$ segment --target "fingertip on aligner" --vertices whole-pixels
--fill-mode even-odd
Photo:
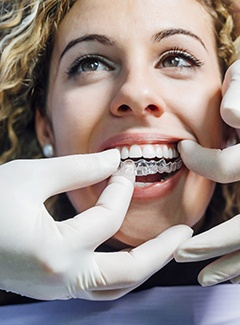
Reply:
[[[136,176],[136,166],[134,162],[135,161],[133,161],[129,159],[128,160],[121,162],[119,166],[119,170],[120,168],[124,174],[126,174],[130,175],[135,174]]]

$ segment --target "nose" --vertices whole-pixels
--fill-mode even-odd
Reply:
[[[125,75],[119,83],[113,99],[110,106],[110,110],[113,115],[120,117],[128,115],[134,115],[140,117],[148,116],[149,114],[159,118],[164,112],[165,110],[165,103],[163,99],[160,95],[161,91],[158,87],[158,85],[153,77],[151,78],[150,74],[142,73],[130,73]]]

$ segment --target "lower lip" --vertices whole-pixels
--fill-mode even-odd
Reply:
[[[177,185],[182,175],[186,172],[186,168],[182,167],[176,174],[167,180],[165,181],[153,183],[151,185],[144,187],[136,187],[134,188],[133,199],[136,200],[142,200],[140,201],[147,200],[156,199],[168,195]]]

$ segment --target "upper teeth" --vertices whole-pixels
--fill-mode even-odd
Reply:
[[[156,157],[158,158],[162,158],[171,159],[176,158],[180,155],[176,149],[166,145],[156,145],[148,144],[140,146],[140,145],[135,144],[129,147],[125,146],[121,148],[118,148],[120,152],[122,161],[123,160],[129,158],[138,158],[142,157],[147,159],[151,159]]]

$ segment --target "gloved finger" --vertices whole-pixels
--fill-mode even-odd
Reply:
[[[199,273],[198,278],[199,283],[203,286],[208,286],[213,285],[227,281],[240,276],[240,252],[239,250],[237,251],[232,253],[224,256],[215,261],[208,265]]]
[[[170,228],[157,237],[144,243],[128,252],[127,251],[123,251],[112,253],[95,253],[95,259],[103,279],[98,282],[97,288],[91,288],[95,291],[104,290],[125,289],[129,291],[138,286],[169,262],[173,257],[173,253],[178,246],[184,241],[191,237],[193,232],[192,229],[184,225],[179,225]]]
[[[235,128],[240,128],[240,59],[232,64],[226,72],[223,84],[222,90],[223,94],[223,98],[220,111],[223,119],[227,124]]]
[[[116,170],[120,162],[120,155],[118,149],[114,149],[94,154],[67,156],[49,159],[28,160],[22,161],[16,161],[13,166],[15,182],[17,176],[17,183],[20,184],[19,192],[23,193],[26,200],[26,192],[30,195],[33,200],[44,201],[52,195],[84,187],[99,182],[108,177]]]
[[[174,254],[175,260],[178,262],[182,262],[199,261],[204,260],[226,254],[233,252],[239,249],[240,227],[240,215],[238,215],[233,218],[213,228],[190,239],[178,247]]]
[[[221,150],[219,149],[214,149],[204,148],[195,142],[190,140],[184,140],[179,143],[178,148],[184,163],[189,169],[198,174],[214,181],[221,183],[225,183],[234,182],[240,180],[240,144]]]
[[[98,291],[100,290],[94,291],[92,291],[88,293],[88,298],[92,300],[105,301],[114,300],[118,299],[122,297],[131,291],[134,290],[134,286],[133,288],[122,289],[104,290]]]
[[[98,247],[103,242],[110,238],[117,232],[121,225],[127,212],[132,196],[134,188],[133,184],[135,179],[134,168],[134,162],[131,167],[130,164],[127,169],[123,166],[120,171],[112,176],[107,187],[105,188],[97,202],[95,207],[91,208],[71,219],[66,220],[58,224],[64,234],[65,239],[66,237],[76,248],[76,242],[80,240],[81,246],[83,242],[86,248],[89,245],[88,248],[92,250]],[[77,233],[77,238],[74,239],[72,229]],[[81,236],[78,236],[80,232]],[[67,232],[69,232],[67,236]]]
[[[232,284],[239,284],[240,282],[240,275],[237,276],[231,279],[230,280]]]
[[[179,243],[189,238],[193,233],[192,229],[184,225],[179,225],[169,229],[156,238],[149,241],[134,249],[129,251],[123,251],[115,253],[97,253],[95,258],[102,276],[93,290],[90,289],[86,294],[88,299],[99,300],[113,300],[121,297],[134,289],[146,280],[166,264],[172,259],[173,252]],[[160,248],[162,248],[161,252],[159,253]]]

